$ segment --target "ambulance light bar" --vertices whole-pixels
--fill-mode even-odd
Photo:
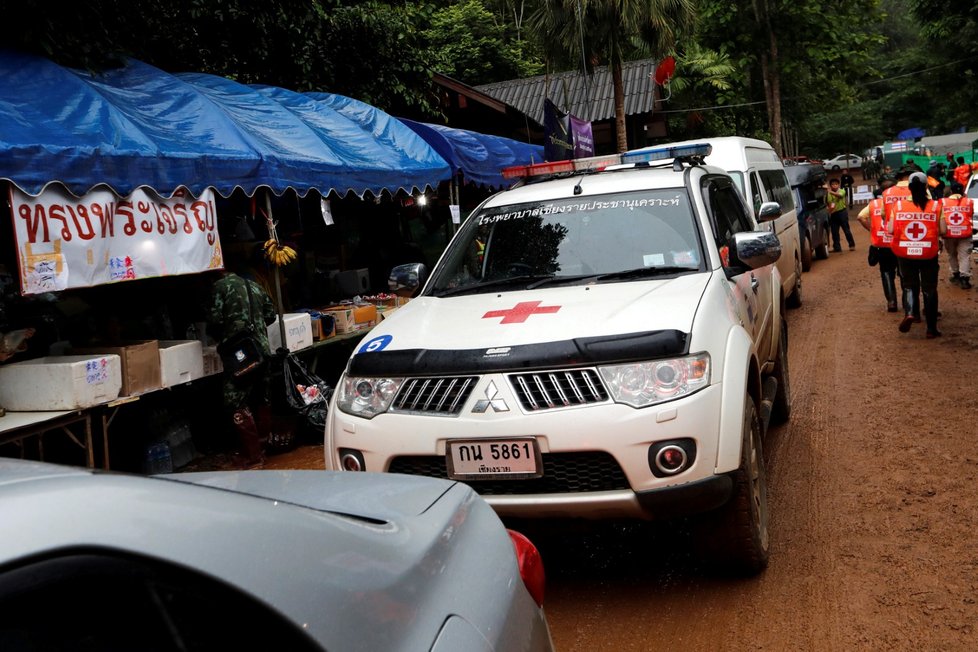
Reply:
[[[702,157],[710,155],[712,151],[712,146],[708,144],[694,144],[690,145],[644,149],[625,153],[621,155],[621,163],[640,163],[660,161],[679,158]]]
[[[536,164],[508,167],[501,171],[502,176],[507,179],[526,178],[576,172],[598,171],[612,165],[616,165],[622,163],[618,154],[568,160],[547,162]]]

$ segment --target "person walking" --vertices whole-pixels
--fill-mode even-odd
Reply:
[[[909,178],[908,187],[911,195],[910,199],[899,199],[892,205],[885,228],[893,237],[891,247],[898,260],[904,295],[904,316],[897,329],[903,333],[908,332],[915,321],[914,309],[917,302],[918,290],[923,296],[923,310],[926,323],[926,338],[930,339],[941,336],[937,323],[939,309],[937,285],[939,267],[938,258],[940,237],[945,234],[945,223],[941,215],[941,203],[928,197],[926,175],[915,171]]]
[[[941,205],[942,213],[946,226],[946,232],[943,239],[944,249],[947,253],[949,266],[951,272],[950,283],[959,286],[963,289],[971,289],[970,274],[970,268],[972,244],[972,218],[974,214],[974,205],[972,199],[963,195],[965,189],[955,180],[950,187],[950,195],[942,200]]]
[[[230,417],[246,466],[260,465],[265,459],[258,421],[264,426],[266,437],[270,415],[267,382],[267,361],[270,354],[267,327],[275,321],[277,315],[271,299],[258,283],[246,279],[230,271],[222,270],[213,284],[207,315],[208,328],[218,342],[219,349],[244,333],[251,334],[264,358],[255,369],[240,377],[234,377],[226,368],[222,392],[223,407]]]
[[[888,223],[892,218],[892,212],[894,204],[901,199],[911,199],[911,194],[909,188],[909,178],[913,170],[908,166],[902,166],[893,174],[884,176],[884,179],[892,180],[893,184],[886,188],[882,194],[884,209],[883,222]],[[920,311],[919,288],[914,294],[914,300],[909,306],[915,323],[921,323]],[[901,302],[905,312],[909,308],[903,288],[903,283],[901,277]],[[900,276],[899,266],[896,275]]]
[[[853,203],[853,199],[852,197],[853,193],[854,179],[850,173],[850,171],[847,167],[842,173],[840,183],[846,195],[847,207],[852,207]]]
[[[874,199],[860,211],[857,218],[859,222],[870,234],[870,244],[868,260],[870,266],[878,265],[888,312],[897,312],[897,307],[896,277],[898,264],[897,259],[891,248],[892,235],[887,232],[885,226],[885,204],[882,196],[886,189],[892,186],[895,182],[890,179],[884,179],[881,183]]]
[[[946,185],[944,179],[944,173],[943,165],[936,160],[932,160],[926,173],[928,178],[928,183],[930,191],[932,197],[938,199],[943,198]]]
[[[829,213],[829,221],[832,231],[833,251],[838,252],[842,251],[840,235],[840,228],[845,235],[850,250],[855,250],[855,241],[849,225],[846,192],[840,188],[840,179],[832,178],[829,182],[829,187],[826,196],[826,202]]]
[[[966,188],[972,172],[971,166],[965,162],[963,157],[959,156],[957,159],[957,165],[954,169],[953,174],[953,180],[958,183],[964,188]]]

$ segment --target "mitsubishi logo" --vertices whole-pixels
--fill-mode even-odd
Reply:
[[[490,381],[485,391],[486,398],[477,401],[472,410],[473,413],[485,413],[491,407],[494,412],[506,412],[510,410],[504,400],[495,398],[498,394],[498,390],[493,381]]]

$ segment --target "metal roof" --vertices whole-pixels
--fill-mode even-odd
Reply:
[[[545,75],[475,86],[475,89],[522,111],[542,125],[544,121],[544,100],[548,97],[561,109],[583,120],[596,121],[614,118],[615,113],[612,79],[609,66],[602,66],[594,69],[590,75],[574,71]],[[654,100],[654,80],[655,63],[653,59],[644,59],[624,63],[622,72],[626,115],[640,114],[652,111]]]

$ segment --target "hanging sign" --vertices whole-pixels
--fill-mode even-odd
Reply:
[[[10,201],[20,274],[21,292],[26,295],[153,277],[187,274],[224,267],[217,229],[213,189],[207,189],[198,199],[180,191],[168,200],[150,191],[141,188],[122,200],[109,190],[95,190],[78,199],[59,186],[50,186],[35,198],[10,185]]]

